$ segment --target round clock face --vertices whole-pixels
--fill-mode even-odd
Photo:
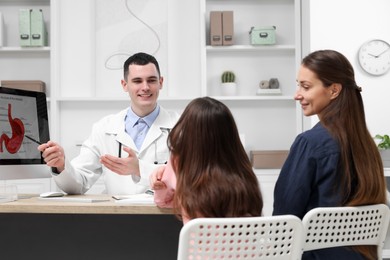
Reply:
[[[377,76],[382,75],[388,72],[390,68],[390,44],[382,40],[372,40],[365,43],[360,47],[358,59],[361,66],[367,73]]]

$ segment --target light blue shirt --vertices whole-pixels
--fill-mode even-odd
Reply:
[[[147,133],[153,123],[159,114],[160,110],[160,106],[158,104],[155,109],[149,114],[145,117],[141,118],[132,111],[131,107],[128,109],[127,114],[125,118],[125,130],[131,137],[135,143],[139,151],[141,147]],[[140,132],[139,127],[139,120],[141,119],[146,123],[146,127],[144,127]]]

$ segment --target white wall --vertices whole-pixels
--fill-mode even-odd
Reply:
[[[316,0],[310,2],[310,51],[321,49],[334,49],[344,54],[354,66],[357,84],[363,88],[362,94],[365,104],[366,118],[371,135],[380,134],[390,134],[390,72],[384,76],[376,77],[366,74],[359,66],[357,56],[360,45],[370,39],[378,38],[390,42],[390,0]],[[311,123],[315,123],[317,119],[313,118]]]

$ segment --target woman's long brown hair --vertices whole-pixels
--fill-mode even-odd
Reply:
[[[315,73],[322,82],[324,87],[328,87],[334,83],[338,83],[342,85],[342,89],[338,97],[331,102],[323,111],[321,115],[321,122],[338,142],[340,146],[341,156],[340,166],[343,174],[341,185],[343,193],[342,195],[343,201],[342,205],[349,206],[355,206],[386,203],[386,185],[382,161],[377,147],[366,126],[364,107],[361,93],[361,88],[356,84],[352,65],[341,53],[331,50],[322,50],[311,53],[303,59],[302,65]],[[367,259],[377,259],[376,246],[362,246],[354,248],[366,256]]]
[[[169,135],[168,143],[172,156],[172,165],[177,177],[177,182],[174,201],[176,209],[182,209],[190,219],[201,217],[227,217],[258,216],[262,215],[263,202],[257,179],[254,173],[249,159],[240,140],[238,130],[230,110],[221,102],[208,97],[194,99],[186,108],[179,120]]]

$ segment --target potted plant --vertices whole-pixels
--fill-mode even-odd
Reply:
[[[236,95],[236,87],[235,76],[234,72],[230,71],[224,71],[221,76],[221,83],[222,95],[227,95],[229,96]]]
[[[374,138],[375,139],[378,141],[377,144],[379,151],[381,155],[384,167],[386,167],[386,168],[390,167],[390,139],[389,135],[381,135],[377,134]]]

